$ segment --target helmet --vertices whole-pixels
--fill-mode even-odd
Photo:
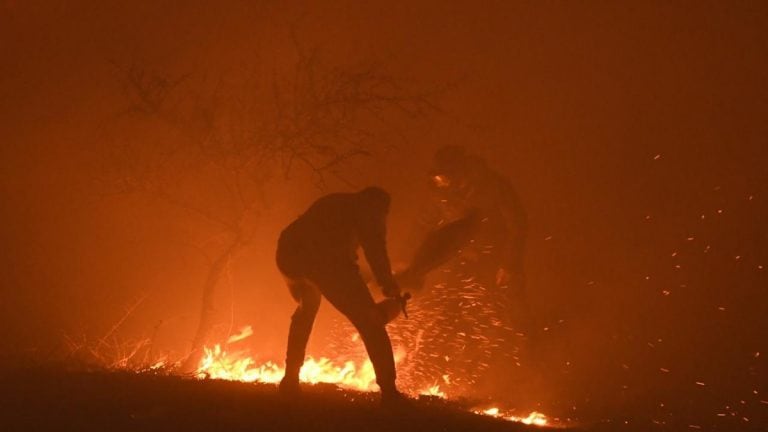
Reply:
[[[467,163],[470,156],[463,146],[455,145],[448,145],[440,148],[435,154],[433,160],[433,165],[429,172],[435,185],[439,187],[447,187],[464,175],[467,167]]]

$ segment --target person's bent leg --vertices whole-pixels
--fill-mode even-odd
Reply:
[[[383,395],[397,393],[396,384],[396,372],[392,345],[384,324],[384,319],[381,315],[380,311],[374,308],[370,308],[367,312],[357,313],[349,317],[355,327],[358,331],[366,349],[375,371],[377,383]]]
[[[394,357],[391,342],[385,328],[386,318],[374,301],[365,283],[357,271],[356,265],[346,269],[335,266],[333,273],[320,275],[313,279],[325,297],[343,314],[350,320],[360,334],[375,371],[377,383],[381,390],[383,395],[398,394],[396,388],[396,375]]]
[[[292,316],[289,330],[285,374],[280,389],[291,387],[298,388],[299,373],[305,359],[305,352],[308,341],[321,300],[321,296],[317,288],[305,281],[288,280],[288,285],[292,295],[299,304]]]

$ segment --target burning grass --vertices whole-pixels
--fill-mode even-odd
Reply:
[[[208,382],[227,381],[264,385],[271,390],[282,378],[285,370],[274,360],[259,360],[246,349],[238,349],[239,342],[248,339],[254,332],[247,325],[238,333],[229,337],[225,343],[206,347],[196,372],[191,375],[178,373],[181,361],[170,360],[164,357],[149,358],[149,341],[93,341],[68,339],[71,359],[87,359],[86,364],[101,366],[101,370],[121,373],[130,372],[145,376],[161,376],[167,378],[191,378]],[[323,357],[308,357],[301,370],[300,381],[318,388],[332,388],[347,392],[347,400],[376,400],[370,394],[378,390],[372,363],[366,358],[339,361]],[[470,415],[479,415],[521,424],[537,426],[555,426],[554,421],[541,413],[534,411],[521,415],[513,410],[501,408],[499,404],[475,403],[448,393],[441,385],[452,381],[446,376],[428,383],[422,383],[405,376],[400,379],[400,388],[416,400],[439,402]],[[395,358],[399,364],[405,356],[401,351]]]
[[[270,384],[276,384],[282,379],[284,371],[276,362],[270,361],[258,362],[246,350],[228,352],[225,346],[218,344],[212,347],[206,347],[204,356],[197,371],[197,377],[201,379],[213,379]],[[324,357],[319,358],[308,357],[300,371],[300,381],[310,384],[334,384],[344,389],[366,392],[377,391],[373,366],[368,358],[356,361],[350,360],[339,362]],[[465,406],[473,413],[528,425],[543,426],[552,426],[552,421],[543,414],[535,411],[521,416],[495,406],[483,408]],[[445,390],[441,389],[438,383],[424,385],[405,378],[400,388],[413,397],[423,397],[447,400],[449,396]],[[251,327],[245,327],[236,335],[229,338],[226,344],[232,344],[242,340],[253,334]],[[396,362],[400,362],[404,356],[396,355]],[[450,382],[449,378],[443,377],[443,381]]]
[[[67,372],[60,369],[34,369],[21,372],[7,370],[0,372],[0,386],[3,399],[0,420],[3,430],[100,430],[259,430],[292,431],[324,430],[351,431],[465,431],[469,430],[500,431],[524,430],[525,426],[476,415],[461,408],[453,402],[432,398],[415,401],[412,408],[405,412],[382,409],[373,394],[340,389],[336,386],[322,384],[305,386],[301,402],[280,398],[274,385],[213,380],[199,380],[158,374],[123,372]]]

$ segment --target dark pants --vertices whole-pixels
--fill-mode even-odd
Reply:
[[[348,318],[360,334],[375,371],[377,383],[383,393],[396,392],[395,382],[396,376],[393,352],[390,340],[385,328],[386,320],[375,304],[367,286],[360,275],[357,266],[349,263],[322,266],[313,266],[316,270],[309,269],[305,272],[290,271],[291,277],[282,269],[292,296],[299,303],[292,317],[288,339],[285,380],[298,380],[299,372],[305,360],[305,350],[320,303],[322,294],[337,309]]]

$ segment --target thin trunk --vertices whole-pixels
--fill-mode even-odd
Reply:
[[[209,269],[205,284],[203,288],[202,304],[199,324],[193,340],[190,353],[182,365],[182,372],[189,373],[195,372],[204,353],[203,348],[215,323],[215,313],[214,300],[217,286],[218,286],[229,261],[238,249],[242,247],[241,239],[237,239],[218,256]]]

